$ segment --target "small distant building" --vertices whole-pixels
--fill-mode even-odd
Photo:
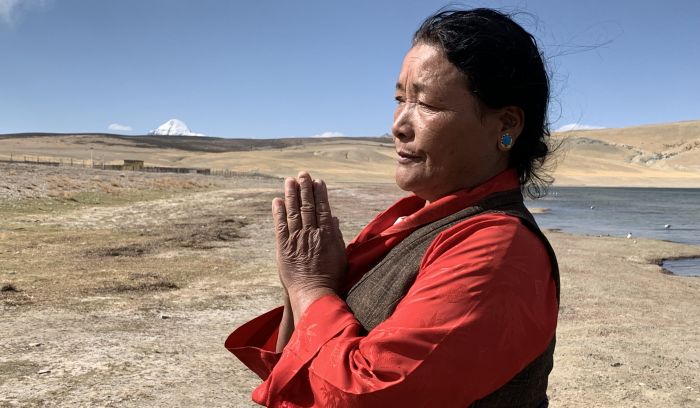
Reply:
[[[143,160],[123,160],[123,164],[103,164],[100,166],[94,166],[96,167],[109,170],[143,171],[147,172],[164,173],[184,173],[210,175],[211,174],[211,170],[207,168],[195,168],[173,167],[151,166],[145,166]]]
[[[144,168],[144,161],[142,160],[124,160],[123,169],[124,170],[130,170],[134,171],[141,170]]]

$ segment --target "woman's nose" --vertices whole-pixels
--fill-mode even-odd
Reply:
[[[413,129],[410,116],[411,110],[409,104],[403,103],[396,107],[394,115],[394,119],[391,130],[394,137],[401,140],[409,139],[413,138]]]

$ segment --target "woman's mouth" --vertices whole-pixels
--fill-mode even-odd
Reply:
[[[398,163],[401,164],[410,164],[418,162],[422,160],[421,156],[411,152],[403,151],[399,151],[397,152],[398,156]]]

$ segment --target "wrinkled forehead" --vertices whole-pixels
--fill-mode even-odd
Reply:
[[[404,59],[396,86],[397,91],[416,93],[424,92],[436,88],[457,87],[462,88],[466,87],[466,83],[464,75],[451,63],[447,59],[444,55],[441,50],[433,46],[419,43],[409,50]]]

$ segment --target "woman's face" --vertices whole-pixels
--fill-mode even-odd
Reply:
[[[405,57],[396,87],[396,98],[397,102],[392,129],[398,160],[395,177],[399,187],[431,202],[460,189],[476,186],[504,170],[508,164],[508,155],[498,149],[498,140],[504,127],[499,112],[479,111],[476,98],[469,90],[463,74],[445,58],[440,50],[432,46],[419,43],[412,48]]]

